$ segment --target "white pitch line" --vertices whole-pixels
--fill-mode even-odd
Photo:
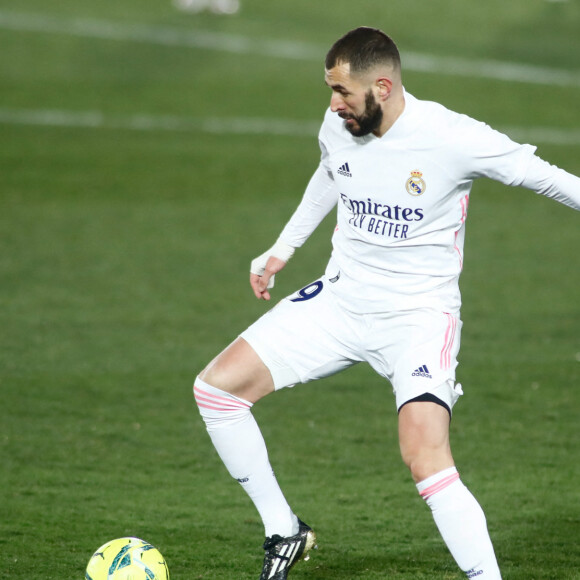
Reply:
[[[302,43],[269,40],[253,39],[239,35],[207,31],[154,26],[143,24],[121,24],[116,22],[93,19],[76,19],[58,18],[47,14],[17,13],[0,11],[0,28],[14,31],[64,35],[130,42],[136,42],[160,45],[212,50],[242,54],[255,54],[289,59],[316,60],[323,58],[324,51],[315,46]]]
[[[252,118],[209,118],[201,119],[164,115],[158,116],[138,114],[124,117],[104,114],[98,111],[34,110],[28,110],[0,108],[0,124],[97,129],[116,129],[138,131],[204,132],[217,134],[270,135],[304,137],[316,136],[320,127],[321,122],[278,119]]]
[[[98,111],[30,110],[0,108],[0,124],[114,130],[185,132],[191,133],[200,132],[222,135],[273,135],[277,136],[315,138],[322,122],[285,119],[250,118],[209,118],[201,119],[164,115],[159,116],[139,114],[125,117],[105,114]],[[505,127],[500,129],[518,142],[567,146],[580,146],[580,129],[561,129],[545,127]]]
[[[293,41],[258,39],[237,35],[207,31],[155,26],[143,24],[122,24],[106,20],[57,17],[45,14],[24,13],[0,11],[0,29],[22,32],[67,35],[125,42],[133,42],[230,52],[237,54],[249,54],[286,59],[323,62],[326,49],[318,45]],[[534,84],[580,87],[580,71],[535,66],[521,63],[436,56],[412,52],[403,51],[403,62],[405,69],[423,73],[440,74]]]

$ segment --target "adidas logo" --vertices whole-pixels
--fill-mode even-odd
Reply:
[[[348,162],[347,162],[340,167],[337,172],[339,174],[348,177],[352,177],[352,175],[349,168]]]
[[[426,365],[424,365],[416,369],[412,374],[412,376],[422,377],[431,379],[432,377]]]

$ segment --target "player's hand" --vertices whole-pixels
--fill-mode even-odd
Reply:
[[[268,259],[262,275],[251,273],[250,276],[250,283],[255,295],[259,299],[269,300],[272,299],[268,290],[274,286],[274,275],[284,268],[286,264],[286,262],[271,255]]]
[[[295,248],[280,239],[271,248],[263,254],[252,260],[250,270],[250,283],[256,297],[260,299],[270,300],[270,295],[268,290],[274,286],[274,275],[282,269],[293,255]]]

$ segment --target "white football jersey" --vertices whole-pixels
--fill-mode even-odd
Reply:
[[[310,184],[302,203],[282,233],[281,238],[293,246],[300,246],[322,218],[337,202],[337,226],[332,240],[333,250],[326,272],[330,287],[346,308],[355,312],[366,313],[426,307],[456,313],[460,307],[459,276],[462,269],[464,238],[470,191],[474,178],[488,177],[508,185],[523,185],[557,198],[562,192],[540,191],[535,174],[533,183],[527,177],[534,160],[541,164],[541,179],[551,175],[547,168],[557,169],[534,156],[535,147],[515,143],[505,135],[467,116],[453,112],[438,104],[419,100],[405,92],[405,110],[392,127],[381,138],[371,135],[355,138],[344,127],[344,122],[337,114],[327,111],[319,136],[322,155],[320,168]],[[576,190],[580,179],[558,170],[574,180],[572,184]]]

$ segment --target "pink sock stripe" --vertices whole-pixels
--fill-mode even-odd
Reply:
[[[236,411],[244,409],[250,409],[251,405],[233,398],[223,397],[209,393],[201,388],[194,385],[194,395],[198,406],[208,409],[222,411]]]
[[[420,493],[421,497],[426,500],[433,495],[444,489],[456,481],[460,478],[458,471],[446,477],[430,486],[421,492]]]

